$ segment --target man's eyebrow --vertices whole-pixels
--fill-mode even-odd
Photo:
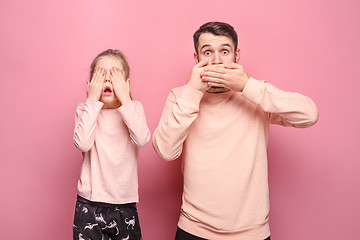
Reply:
[[[224,44],[222,44],[221,47],[228,47],[232,48],[232,46],[230,44],[226,43]],[[206,44],[202,46],[200,50],[202,50],[204,48],[212,46],[210,44]]]
[[[229,44],[227,43],[225,44],[220,45],[222,46],[225,47],[223,46],[227,46],[231,48],[233,47]]]
[[[212,46],[210,44],[206,44],[202,46],[201,49],[202,50],[204,48]]]

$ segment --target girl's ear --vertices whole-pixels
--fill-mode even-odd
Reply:
[[[130,99],[133,100],[133,98],[131,94],[130,87],[130,79],[127,79],[126,81],[126,85],[129,92]]]

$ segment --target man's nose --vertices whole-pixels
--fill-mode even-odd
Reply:
[[[219,53],[214,53],[213,55],[212,64],[222,64],[222,59]]]

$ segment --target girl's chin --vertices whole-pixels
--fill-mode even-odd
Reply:
[[[120,107],[121,104],[120,103],[118,99],[114,97],[115,98],[102,97],[100,100],[100,102],[104,103],[103,109],[104,108],[115,108]]]
[[[105,102],[106,102],[110,103],[115,101],[118,99],[113,95],[105,95],[103,94],[100,99],[100,101]]]

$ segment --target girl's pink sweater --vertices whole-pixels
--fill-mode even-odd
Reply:
[[[76,147],[82,151],[83,157],[80,178],[78,182],[78,194],[83,197],[91,201],[121,204],[132,202],[138,202],[138,179],[137,170],[138,148],[146,145],[150,138],[150,133],[146,121],[143,107],[141,103],[137,101],[131,101],[122,106],[117,109],[102,109],[103,103],[98,101],[87,99],[85,103],[79,104],[76,111],[76,115],[74,135],[74,142]]]

